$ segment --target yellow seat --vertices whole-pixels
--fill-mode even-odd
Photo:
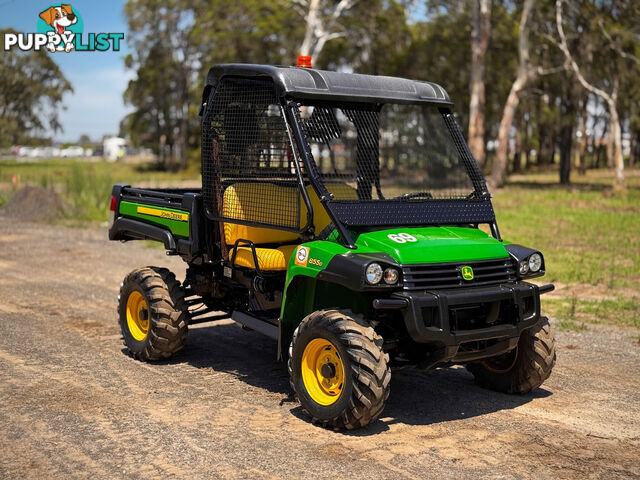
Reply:
[[[313,211],[314,215],[314,224],[315,234],[317,235],[325,229],[331,222],[330,218],[311,185],[306,187]],[[333,194],[335,200],[358,200],[357,191],[352,187],[345,183],[324,183],[329,193]],[[306,207],[302,203],[303,217],[306,223]]]
[[[228,187],[224,192],[223,201],[222,217],[232,219],[260,222],[270,221],[294,228],[299,224],[297,209],[290,208],[298,201],[298,191],[296,187],[290,188],[267,183],[238,183]],[[226,222],[224,226],[224,234],[227,245],[233,246],[238,239],[251,240],[255,245],[264,244],[290,243],[296,241],[300,235],[294,232],[279,230],[273,228],[255,227]],[[274,215],[275,219],[265,219],[264,216],[266,211]]]
[[[255,249],[260,269],[266,271],[282,271],[286,270],[291,256],[298,245],[286,245],[273,249],[256,247]],[[251,247],[238,247],[238,251],[235,258],[234,266],[246,267],[256,269]],[[234,251],[232,247],[229,253],[231,259]]]
[[[276,216],[279,223],[293,227],[299,225],[304,226],[306,222],[307,210],[297,188],[292,188],[266,183],[238,183],[228,187],[223,194],[222,216],[233,219],[264,222],[265,202],[269,201],[268,208]],[[250,241],[254,243],[260,269],[267,271],[279,271],[286,270],[290,258],[297,245],[285,245],[274,248],[265,248],[260,245],[269,244],[294,243],[300,239],[298,233],[269,228],[248,226],[225,222],[223,226],[225,241],[229,248],[229,261],[233,256],[233,246],[238,239]],[[312,187],[308,185],[307,190],[314,213],[314,225],[316,234],[320,233],[331,221]],[[345,183],[331,183],[326,185],[328,191],[334,195],[337,200],[357,199],[357,191]],[[251,247],[240,246],[233,265],[256,269]],[[293,208],[299,201],[300,219],[296,218],[298,208]]]

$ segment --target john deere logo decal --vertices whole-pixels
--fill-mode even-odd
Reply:
[[[462,278],[465,280],[469,281],[474,279],[474,275],[473,270],[470,266],[462,266],[461,269]]]
[[[169,211],[141,206],[137,206],[137,213],[154,216],[177,221],[188,222],[189,218],[188,214]]]

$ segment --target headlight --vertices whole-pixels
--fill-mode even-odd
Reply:
[[[537,272],[541,269],[542,263],[542,258],[540,254],[536,253],[534,253],[529,257],[528,262],[528,269],[532,272]]]
[[[368,283],[373,285],[378,284],[381,280],[383,276],[383,271],[381,266],[377,263],[372,263],[366,267],[366,279]]]
[[[529,270],[529,265],[528,258],[527,260],[523,260],[519,262],[519,271],[520,275],[525,275]]]
[[[397,270],[393,268],[387,268],[384,272],[384,279],[385,283],[389,285],[393,285],[397,283],[398,281],[399,275]]]

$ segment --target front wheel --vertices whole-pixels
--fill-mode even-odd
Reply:
[[[505,354],[479,362],[468,364],[467,368],[474,376],[477,383],[490,389],[506,393],[526,393],[540,386],[550,375],[556,360],[556,345],[554,336],[547,318],[542,318],[540,323],[535,327],[524,331],[521,335],[516,348]]]
[[[351,429],[363,427],[378,417],[382,411],[388,398],[391,374],[388,364],[388,355],[382,351],[382,339],[369,325],[349,314],[334,310],[320,310],[304,318],[294,333],[289,350],[288,367],[291,385],[306,414],[316,423],[328,428],[341,429]]]
[[[167,358],[182,348],[186,341],[189,318],[189,314],[184,301],[184,293],[180,283],[168,269],[154,267],[147,267],[135,270],[127,275],[121,284],[118,309],[120,326],[124,342],[129,352],[135,359],[148,361]]]

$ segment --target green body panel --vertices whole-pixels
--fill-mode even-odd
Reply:
[[[356,245],[366,247],[374,251],[387,253],[400,264],[415,264],[461,262],[503,258],[510,256],[502,243],[481,230],[473,228],[455,227],[419,227],[417,228],[400,228],[372,232],[359,235],[356,241]],[[399,243],[392,238],[402,239],[397,236],[404,233],[413,237],[416,241],[406,241]]]
[[[301,246],[309,249],[306,267],[296,264],[296,249],[290,259],[287,274],[281,310],[281,319],[294,329],[304,316],[317,309],[318,301],[327,304],[321,300],[329,298],[334,302],[333,305],[347,305],[340,296],[347,295],[354,296],[346,288],[330,285],[325,282],[318,282],[314,279],[325,267],[334,256],[354,252],[333,240],[315,241],[303,243]],[[371,253],[374,251],[366,247],[357,249],[357,253]]]
[[[295,251],[290,259],[287,271],[287,278],[285,284],[286,286],[297,275],[301,275],[314,277],[325,268],[329,261],[336,255],[351,253],[372,253],[378,251],[365,247],[355,250],[351,250],[334,241],[310,241],[300,245],[309,249],[307,265],[303,266],[296,264],[296,256]]]
[[[189,214],[185,211],[145,204],[122,201],[121,200],[118,213],[124,216],[142,219],[148,222],[168,228],[174,235],[189,238]],[[159,211],[169,212],[181,215],[186,215],[187,221],[176,220],[155,215],[151,215],[138,212],[138,207]]]
[[[504,258],[508,258],[509,254],[502,243],[479,229],[459,227],[402,227],[358,234],[351,232],[357,246],[356,250],[351,250],[337,243],[336,235],[331,235],[330,240],[308,242],[301,245],[309,249],[307,266],[296,265],[296,251],[292,256],[288,267],[281,312],[282,321],[294,329],[303,317],[322,306],[338,306],[342,308],[358,308],[358,302],[366,299],[364,295],[355,294],[343,287],[314,280],[335,255],[350,254],[385,253],[389,255],[400,264],[416,264],[462,262]]]

